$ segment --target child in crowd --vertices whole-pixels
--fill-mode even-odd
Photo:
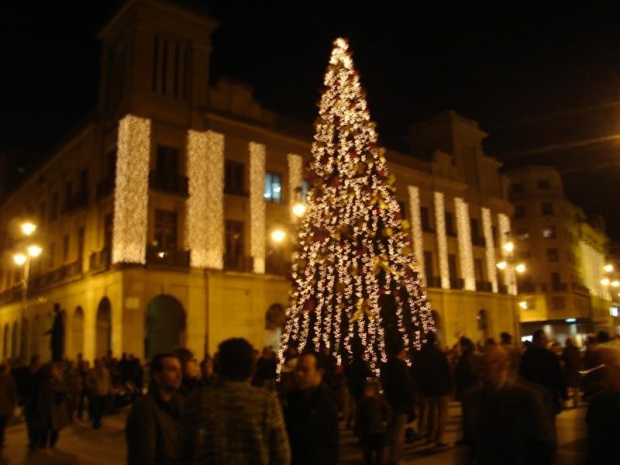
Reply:
[[[391,416],[391,409],[388,403],[380,393],[380,384],[378,379],[371,378],[366,381],[364,387],[363,396],[361,397],[358,408],[358,427],[361,434],[361,438],[364,449],[364,465],[382,464],[383,449],[386,441],[386,437]]]

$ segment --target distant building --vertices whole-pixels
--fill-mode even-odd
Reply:
[[[49,330],[54,303],[60,304],[65,320],[67,357],[82,353],[87,358],[128,353],[149,357],[159,351],[185,345],[201,357],[207,350],[213,353],[221,339],[242,335],[258,347],[278,343],[290,286],[287,275],[291,253],[292,205],[299,199],[295,188],[305,188],[303,164],[310,159],[311,130],[262,108],[254,99],[250,86],[226,79],[212,85],[209,80],[211,36],[218,22],[203,14],[158,0],[129,0],[100,32],[103,43],[99,117],[56,153],[0,205],[0,340],[2,357],[39,354],[49,358]],[[483,153],[482,141],[486,134],[473,122],[448,111],[429,121],[411,127],[412,155],[388,151],[386,156],[396,181],[403,214],[411,223],[419,270],[426,283],[443,342],[453,345],[462,334],[480,342],[505,330],[516,334],[519,329],[514,272],[496,268],[510,234],[511,207],[507,198],[507,179],[498,173],[499,163]],[[18,228],[20,220],[33,220],[39,225],[34,239],[43,247],[43,254],[31,262],[26,306],[22,300],[22,269],[14,265],[10,256],[22,246]],[[271,232],[282,228],[290,237],[279,245],[271,241]]]
[[[586,334],[600,330],[612,331],[611,302],[612,279],[605,285],[607,274],[604,269],[608,261],[608,239],[602,221],[588,218],[582,209],[573,204],[565,197],[561,176],[557,170],[548,166],[529,166],[507,172],[510,179],[510,199],[514,206],[513,225],[519,259],[527,262],[528,271],[519,282],[519,297],[524,306],[521,310],[522,335],[531,335],[536,329],[544,328],[552,338],[562,341],[568,336],[582,340]]]

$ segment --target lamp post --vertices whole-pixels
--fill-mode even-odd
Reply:
[[[42,252],[42,248],[39,245],[31,244],[26,247],[25,251],[14,254],[13,259],[16,265],[24,267],[24,275],[22,287],[22,306],[20,327],[21,329],[23,339],[24,335],[24,320],[27,312],[28,296],[28,290],[30,269],[31,259],[39,257]],[[22,232],[26,237],[30,237],[37,229],[36,225],[30,222],[26,222],[21,224],[20,228]],[[20,349],[20,355],[23,360],[24,357],[24,353]],[[26,347],[23,340],[21,342],[21,348]]]
[[[524,274],[527,270],[526,264],[521,262],[516,262],[514,255],[515,249],[515,244],[507,233],[506,242],[502,245],[503,253],[503,259],[496,264],[497,268],[503,271],[505,271],[507,280],[506,284],[509,292],[514,288],[513,295],[516,296],[518,292],[516,274]],[[521,331],[520,330],[520,310],[527,310],[528,306],[525,300],[517,301],[517,305],[513,308],[517,309],[517,314],[515,318],[516,325],[515,329],[516,331],[517,339],[520,340]]]

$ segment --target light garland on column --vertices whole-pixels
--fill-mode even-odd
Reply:
[[[435,214],[439,264],[441,284],[442,289],[450,289],[450,274],[448,258],[448,249],[445,222],[445,213],[444,194],[436,191],[434,194],[434,204]]]
[[[504,247],[511,232],[510,220],[507,214],[500,213],[498,216],[498,222],[500,238],[500,242],[503,258],[507,260],[509,258],[509,254]],[[505,279],[509,294],[513,295],[517,295],[516,275],[515,273],[514,266],[507,266],[504,271]]]
[[[427,278],[432,280],[434,277],[425,277],[425,271],[423,237],[421,220],[420,205],[419,188],[415,186],[408,186],[409,205],[411,220],[413,242],[414,246],[414,250],[418,265],[418,272],[423,285],[427,286]]]
[[[291,220],[296,222],[297,218],[293,212],[293,208],[297,201],[296,189],[302,187],[303,181],[303,158],[299,155],[290,153],[287,155],[288,165],[289,191],[289,202],[291,213]]]
[[[266,149],[262,143],[249,142],[250,162],[250,225],[251,229],[250,236],[250,254],[253,259],[253,272],[261,274],[265,274],[266,236],[265,203],[264,196]]]
[[[497,294],[498,290],[497,269],[496,265],[495,248],[492,226],[492,220],[491,213],[489,208],[482,207],[481,211],[482,213],[482,219],[483,231],[485,239],[486,249],[487,275],[492,286],[492,291]]]
[[[186,227],[187,235],[187,243],[191,253],[191,267],[202,268],[223,269],[224,241],[224,135],[212,131],[200,132],[189,130],[187,146],[188,160],[189,196],[187,203]]]
[[[473,262],[473,250],[471,238],[471,232],[470,217],[467,203],[461,198],[456,197],[455,200],[455,211],[457,223],[458,242],[461,271],[463,277],[465,290],[469,290],[476,291],[476,286]]]
[[[148,183],[149,179],[151,124],[150,119],[141,118],[131,115],[126,115],[119,123],[116,173],[114,197],[114,215],[112,243],[112,263],[131,263],[144,264],[146,260],[146,253],[148,210]]]

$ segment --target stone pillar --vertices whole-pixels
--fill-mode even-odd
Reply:
[[[471,237],[471,229],[468,205],[463,199],[457,197],[455,200],[455,210],[456,216],[459,251],[461,274],[463,276],[465,289],[475,291],[476,289],[475,276],[473,262],[473,251]]]
[[[493,235],[491,213],[489,208],[484,207],[481,209],[482,213],[482,219],[483,233],[485,238],[486,250],[487,275],[492,286],[492,290],[494,293],[498,293],[498,287],[497,272],[495,252],[495,247]]]
[[[450,274],[448,260],[448,249],[445,222],[445,213],[444,194],[440,192],[434,191],[434,205],[436,224],[436,229],[438,248],[439,267],[440,271],[441,285],[441,289],[450,289]]]
[[[265,205],[264,194],[266,150],[265,146],[261,143],[249,142],[250,162],[250,254],[253,260],[253,272],[261,274],[265,274],[266,238]]]

